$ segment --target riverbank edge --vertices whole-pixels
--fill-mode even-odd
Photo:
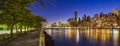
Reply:
[[[45,46],[55,46],[54,41],[50,36],[51,35],[48,35],[44,30],[43,32],[45,35]]]

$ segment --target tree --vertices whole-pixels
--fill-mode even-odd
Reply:
[[[28,10],[26,5],[35,1],[36,0],[23,0],[25,1],[21,0],[11,0],[13,1],[9,0],[0,0],[1,3],[2,2],[1,4],[0,2],[1,5],[0,9],[1,9],[3,13],[2,14],[1,20],[5,20],[4,21],[3,23],[7,25],[8,25],[9,29],[10,27],[11,37],[13,36],[13,29],[14,25],[20,22],[23,23],[21,22],[26,15],[26,14],[31,12],[29,12],[29,8]],[[18,19],[21,18],[23,19]]]
[[[3,7],[2,11],[3,9],[3,16],[2,17],[4,21],[4,25],[5,24],[10,28],[11,36],[12,38],[13,34],[13,28],[14,26],[17,22],[16,23],[17,19],[17,18],[19,14],[19,9],[21,6],[20,7],[20,2],[17,0],[9,1],[11,0],[5,0],[3,3],[2,9]],[[16,2],[13,2],[14,1]]]
[[[42,22],[46,22],[46,19],[42,18],[44,17],[39,16],[35,16],[35,23],[34,27],[38,28],[42,28]]]
[[[10,28],[11,36],[12,38],[13,36],[13,28],[14,26],[19,24],[20,25],[21,33],[22,31],[22,25],[29,26],[34,26],[32,25],[37,26],[39,21],[40,24],[38,25],[42,25],[41,24],[40,22],[47,21],[42,17],[37,17],[39,16],[35,17],[34,16],[36,15],[31,14],[31,12],[29,8],[28,10],[27,4],[34,3],[35,1],[39,1],[43,7],[44,5],[44,4],[43,0],[0,0],[0,23],[5,24]],[[32,22],[33,21],[35,21],[37,23],[32,23]],[[29,20],[27,19],[31,19]],[[31,20],[32,20],[32,21],[29,21]]]

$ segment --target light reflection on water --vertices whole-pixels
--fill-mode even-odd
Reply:
[[[120,38],[119,31],[120,33],[119,29],[82,29],[68,28],[61,28],[63,29],[58,28],[56,29],[46,29],[45,31],[51,36],[54,41],[56,46],[81,46],[79,45],[84,46],[120,46]]]

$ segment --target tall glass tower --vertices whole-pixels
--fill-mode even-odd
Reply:
[[[78,18],[78,14],[76,10],[74,13],[74,18],[76,22]]]

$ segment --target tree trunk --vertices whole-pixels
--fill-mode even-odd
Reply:
[[[27,26],[27,30],[28,32],[28,28]]]
[[[13,26],[15,25],[11,25],[10,28],[11,38],[13,38]]]
[[[25,31],[27,31],[26,26],[25,27]]]
[[[20,33],[22,33],[22,25],[20,25]]]
[[[18,33],[18,27],[16,25],[16,33]]]
[[[7,26],[7,30],[10,30],[10,26],[8,24]]]

